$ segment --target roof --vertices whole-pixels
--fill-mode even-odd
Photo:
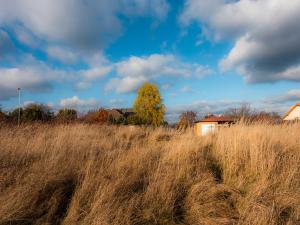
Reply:
[[[196,121],[196,123],[199,122],[233,122],[234,120],[234,119],[229,117],[223,116],[210,116],[208,117],[198,121]]]
[[[289,109],[287,113],[285,114],[283,118],[287,117],[295,108],[299,106],[300,108],[300,102],[297,103]]]
[[[116,109],[109,109],[111,110],[107,110],[109,115],[116,119],[124,115],[121,114],[123,113],[121,112]]]

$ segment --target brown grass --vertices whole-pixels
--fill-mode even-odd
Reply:
[[[274,125],[260,124],[248,126],[242,124],[221,130],[215,137],[195,137],[192,131],[180,132],[174,130],[142,128],[115,127],[76,124],[78,125],[37,125],[20,127],[0,127],[0,224],[114,224],[119,225],[176,224],[222,225],[229,224],[256,224],[267,225],[300,224],[300,125]]]

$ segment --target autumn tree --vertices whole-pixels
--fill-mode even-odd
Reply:
[[[109,114],[107,110],[103,109],[98,109],[100,110],[93,110],[88,112],[84,117],[84,121],[88,123],[105,123],[109,122]]]
[[[109,115],[108,111],[104,109],[100,109],[98,113],[98,122],[101,123],[107,123],[109,119]]]
[[[196,112],[191,111],[187,111],[182,113],[181,114],[179,118],[179,121],[177,125],[177,128],[180,129],[185,129],[189,127],[193,126],[193,125],[196,120],[197,115]]]
[[[136,115],[143,124],[146,124],[156,126],[163,124],[164,115],[165,111],[165,107],[162,101],[161,95],[160,95],[158,86],[157,85],[147,82],[139,89],[134,105],[134,109],[136,113]]]

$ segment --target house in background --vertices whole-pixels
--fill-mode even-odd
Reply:
[[[289,111],[284,115],[283,120],[285,121],[289,121],[300,120],[300,102],[298,103],[297,103],[289,109]]]
[[[108,116],[117,121],[118,120],[122,119],[126,119],[130,116],[134,115],[135,113],[133,109],[127,108],[123,108],[125,109],[107,109],[108,115]]]
[[[213,133],[218,130],[217,129],[221,127],[225,127],[230,125],[234,123],[234,120],[231,118],[223,116],[217,116],[211,115],[201,120],[195,122],[195,129],[196,135],[201,136],[207,135],[208,134]]]

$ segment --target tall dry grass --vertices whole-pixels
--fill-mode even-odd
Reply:
[[[165,129],[114,127],[76,124],[78,125],[36,125],[20,127],[0,127],[0,224],[126,224],[148,225],[153,224],[202,224],[206,225],[233,224],[300,224],[300,125],[275,125],[260,124],[248,126],[241,124],[221,130],[217,135],[200,138],[195,136],[192,131],[182,132]]]

